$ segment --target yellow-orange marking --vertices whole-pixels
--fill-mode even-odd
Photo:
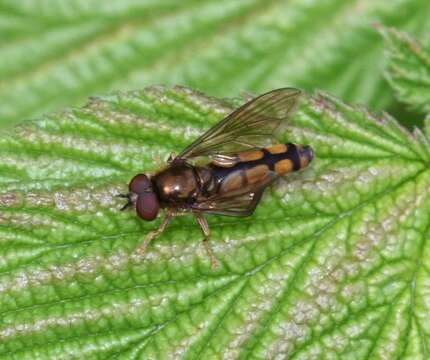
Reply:
[[[287,152],[288,148],[287,145],[283,144],[280,144],[272,146],[266,148],[267,151],[272,154],[278,154]]]
[[[267,165],[258,165],[246,171],[246,176],[249,184],[253,184],[265,178],[269,170],[269,169]]]
[[[278,175],[282,175],[291,172],[293,169],[293,163],[292,161],[288,159],[285,159],[280,161],[275,164],[275,170]]]
[[[244,179],[242,175],[242,171],[235,171],[226,177],[221,186],[220,191],[221,194],[226,193],[230,193],[239,189],[245,186],[243,179],[244,181]]]
[[[262,151],[258,150],[250,150],[252,151],[247,151],[239,153],[239,157],[242,162],[253,161],[258,160],[263,158],[264,154]]]

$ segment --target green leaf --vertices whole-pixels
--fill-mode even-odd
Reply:
[[[429,136],[430,138],[430,113],[429,113],[424,120],[424,124],[423,129],[424,127],[424,132],[428,138]]]
[[[87,106],[44,117],[37,121],[24,123],[15,130],[3,134],[0,139],[0,357],[5,358],[104,358],[177,358],[192,359],[231,358],[390,358],[429,359],[430,338],[430,251],[429,140],[418,130],[408,132],[387,115],[377,118],[363,108],[352,107],[329,95],[305,96],[299,110],[279,140],[312,145],[317,156],[309,169],[283,179],[267,191],[254,216],[245,219],[211,216],[212,246],[221,266],[213,271],[201,241],[201,231],[190,216],[178,217],[150,247],[144,261],[135,253],[145,234],[160,224],[140,221],[133,211],[118,211],[124,202],[115,195],[126,191],[129,179],[138,172],[158,169],[157,160],[176,152],[232,110],[230,103],[183,88],[152,87],[145,90],[94,98]]]
[[[425,112],[430,112],[430,46],[424,46],[415,39],[405,33],[392,28],[387,29],[380,26],[380,31],[385,38],[389,60],[387,67],[386,77],[393,88],[399,100],[407,103],[416,109]]]
[[[131,90],[153,84],[181,84],[191,86],[222,97],[233,96],[245,90],[258,93],[278,87],[295,86],[312,91],[316,88],[327,90],[349,101],[365,103],[376,110],[392,105],[392,95],[381,75],[384,60],[382,40],[372,26],[375,23],[397,27],[418,36],[430,30],[428,18],[430,3],[426,0],[371,1],[358,0],[288,1],[242,0],[179,1],[127,0],[107,1],[97,0],[54,0],[32,1],[0,0],[0,126],[13,123],[67,106],[82,104],[88,96],[113,90]]]

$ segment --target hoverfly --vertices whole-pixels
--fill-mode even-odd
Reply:
[[[289,143],[269,146],[275,131],[292,113],[296,106],[300,97],[300,91],[293,88],[280,88],[266,93],[251,100],[234,111],[187,147],[177,156],[171,155],[166,166],[155,174],[139,174],[133,177],[129,184],[129,193],[119,195],[129,200],[121,210],[133,205],[139,217],[147,221],[153,221],[163,207],[168,210],[158,230],[148,233],[139,251],[142,256],[151,241],[163,232],[174,216],[185,214],[193,214],[201,228],[204,236],[204,244],[211,260],[212,266],[216,267],[217,261],[209,245],[210,230],[204,214],[212,214],[243,217],[251,215],[260,201],[264,190],[272,183],[281,176],[307,167],[314,157],[312,147]],[[203,157],[207,159],[205,165],[196,165],[190,162]]]

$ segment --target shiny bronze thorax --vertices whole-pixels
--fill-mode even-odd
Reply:
[[[170,166],[154,175],[151,179],[155,190],[159,197],[161,203],[165,206],[172,204],[173,205],[177,205],[182,203],[186,203],[197,197],[199,190],[199,183],[196,172],[193,166],[182,161],[173,161]]]

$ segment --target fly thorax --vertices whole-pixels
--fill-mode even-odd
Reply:
[[[198,182],[196,178],[195,173],[191,167],[186,164],[182,165],[171,167],[157,174],[155,180],[158,190],[158,192],[163,202],[170,203],[179,203],[194,197],[198,190]]]

